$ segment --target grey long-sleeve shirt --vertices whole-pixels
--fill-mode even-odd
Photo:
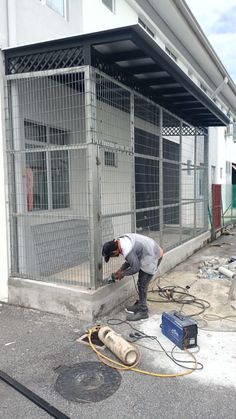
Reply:
[[[154,275],[157,270],[157,264],[160,257],[162,256],[163,252],[159,245],[152,239],[146,236],[142,235],[131,233],[120,236],[119,238],[125,237],[129,239],[131,243],[131,249],[125,257],[126,262],[122,265],[121,269],[125,276],[132,275],[136,273],[140,270],[149,274]],[[121,248],[122,251],[122,245]]]

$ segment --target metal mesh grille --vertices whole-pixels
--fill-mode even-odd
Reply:
[[[96,70],[85,67],[79,69],[48,71],[30,75],[7,76],[6,88],[7,142],[11,231],[12,275],[78,286],[99,286],[101,278],[107,276],[122,264],[118,257],[107,264],[101,264],[101,247],[104,242],[127,232],[135,232],[153,237],[166,250],[172,248],[207,229],[207,189],[205,180],[207,175],[207,140],[202,131],[194,129],[160,108],[159,106]]]
[[[54,282],[60,282],[77,285],[90,285],[90,254],[87,173],[86,131],[84,85],[84,74],[78,71],[68,73],[59,73],[45,72],[34,77],[26,77],[7,80],[7,140],[9,176],[11,180],[10,195],[10,204],[12,244],[12,275],[27,277]]]
[[[63,49],[58,50],[32,54],[22,56],[10,57],[7,62],[7,74],[18,74],[32,72],[49,70],[53,69],[68,68],[80,66],[84,65],[84,48],[81,46],[77,46],[79,47]]]

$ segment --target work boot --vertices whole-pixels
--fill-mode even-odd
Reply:
[[[134,304],[126,307],[125,310],[127,313],[134,313],[138,310],[139,306],[139,300],[137,300]]]
[[[138,311],[131,313],[128,314],[126,318],[127,321],[138,321],[142,319],[146,319],[150,316],[149,315],[147,310],[143,311],[139,310]]]

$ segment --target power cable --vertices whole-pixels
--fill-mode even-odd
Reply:
[[[117,326],[122,324],[126,324],[132,329],[136,332],[135,333],[128,336],[132,338],[131,344],[132,343],[136,343],[136,342],[141,340],[142,339],[149,339],[157,342],[167,357],[177,365],[183,368],[188,369],[192,369],[183,365],[182,365],[172,357],[172,350],[171,352],[171,356],[165,349],[161,343],[156,336],[154,336],[148,335],[134,327],[127,321],[119,319],[108,319],[107,322],[108,325]],[[203,369],[203,365],[197,361],[195,370]],[[188,362],[192,363],[192,361],[183,361],[183,363],[188,363]],[[174,346],[173,350],[176,346]]]
[[[197,362],[195,357],[191,352],[186,349],[184,350],[192,357],[194,365],[191,369],[180,373],[166,374],[164,374],[156,373],[140,369],[132,366],[128,366],[119,362],[116,361],[108,357],[99,351],[95,346],[92,341],[92,334],[96,328],[91,328],[89,331],[88,335],[89,343],[91,348],[96,354],[101,361],[105,364],[110,366],[111,368],[125,370],[129,370],[146,375],[162,378],[171,378],[183,376],[193,373],[197,368]]]

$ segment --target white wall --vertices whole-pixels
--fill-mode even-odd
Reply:
[[[138,14],[129,6],[125,0],[115,1],[116,5],[114,13],[109,10],[102,2],[102,0],[67,0],[67,6],[66,17],[61,16],[46,5],[45,1],[35,0],[0,0],[0,47],[10,46],[10,47],[60,38],[86,33],[135,24],[138,22]],[[10,23],[7,31],[8,22]],[[8,29],[9,31],[9,40],[8,37]]]
[[[0,49],[8,46],[8,37],[7,18],[7,1],[9,0],[0,0]]]
[[[136,12],[129,6],[125,0],[115,0],[115,9],[114,13],[109,10],[102,2],[102,0],[83,0],[83,33],[87,33],[97,31],[109,29],[117,27],[130,25],[138,23],[138,16]]]
[[[225,127],[219,127],[217,128],[210,128],[209,131],[209,189],[211,186],[211,165],[216,166],[216,177],[215,184],[222,184],[222,199],[223,209],[228,208],[231,202],[232,197],[231,195],[232,191],[231,186],[232,182],[232,178],[231,167],[229,175],[226,172],[226,162],[235,163],[236,161],[236,143],[234,143],[231,136],[225,136]]]
[[[8,5],[9,27],[9,46],[13,46],[26,44],[75,35],[82,33],[82,0],[67,0],[67,18],[62,17],[39,0],[0,0],[0,7],[2,18],[6,21],[7,16],[5,12],[5,20],[3,17],[2,10],[4,11],[6,7],[5,5],[6,1]],[[0,29],[0,37],[2,32],[5,32],[4,38],[6,38],[6,26],[3,30]],[[0,18],[0,26],[1,28],[1,16]]]

